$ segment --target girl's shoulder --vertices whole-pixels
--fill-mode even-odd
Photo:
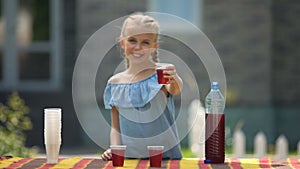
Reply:
[[[120,83],[124,82],[125,78],[124,77],[124,72],[119,72],[121,73],[118,73],[110,77],[111,78],[107,81],[110,83]]]
[[[153,71],[142,71],[138,73],[134,74],[131,74],[126,71],[122,72],[121,72],[114,75],[108,80],[109,83],[120,84],[130,84],[140,82],[150,78],[154,76],[154,75]]]

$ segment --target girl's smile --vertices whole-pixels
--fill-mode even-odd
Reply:
[[[136,51],[132,53],[132,56],[136,58],[138,58],[143,57],[145,53],[142,51],[143,52],[139,51],[139,52]]]
[[[133,35],[120,40],[121,47],[124,49],[125,53],[125,55],[130,61],[135,62],[139,60],[139,62],[146,60],[146,59],[149,60],[151,56],[151,53],[157,49],[156,35],[151,33],[147,33],[143,34]]]

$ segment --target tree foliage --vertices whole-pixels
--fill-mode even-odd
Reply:
[[[32,123],[30,119],[27,115],[29,112],[29,108],[25,104],[25,103],[19,96],[17,92],[13,92],[9,97],[6,105],[0,103],[0,155],[2,156],[11,155],[9,156],[27,157],[31,157],[36,154],[36,150],[32,148],[27,148],[25,145],[26,140],[26,136],[25,131],[32,130]]]

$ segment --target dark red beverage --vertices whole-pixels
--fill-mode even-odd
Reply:
[[[161,167],[162,157],[162,150],[149,150],[150,160],[150,167],[156,167],[160,168]]]
[[[123,166],[124,164],[124,158],[125,150],[111,150],[112,152],[112,158],[113,166]]]
[[[164,78],[164,76],[163,71],[166,69],[157,68],[156,72],[157,70],[158,82],[160,84],[168,84],[169,83],[169,79],[168,78]]]
[[[212,163],[224,163],[225,157],[225,115],[223,114],[206,114],[206,118],[205,139],[205,154],[206,160],[211,162]]]

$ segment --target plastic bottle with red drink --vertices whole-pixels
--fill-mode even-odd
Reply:
[[[205,120],[205,163],[224,163],[225,157],[225,116],[224,112],[225,106],[225,100],[219,88],[218,82],[212,82],[210,91],[206,97],[205,102],[206,119]]]

